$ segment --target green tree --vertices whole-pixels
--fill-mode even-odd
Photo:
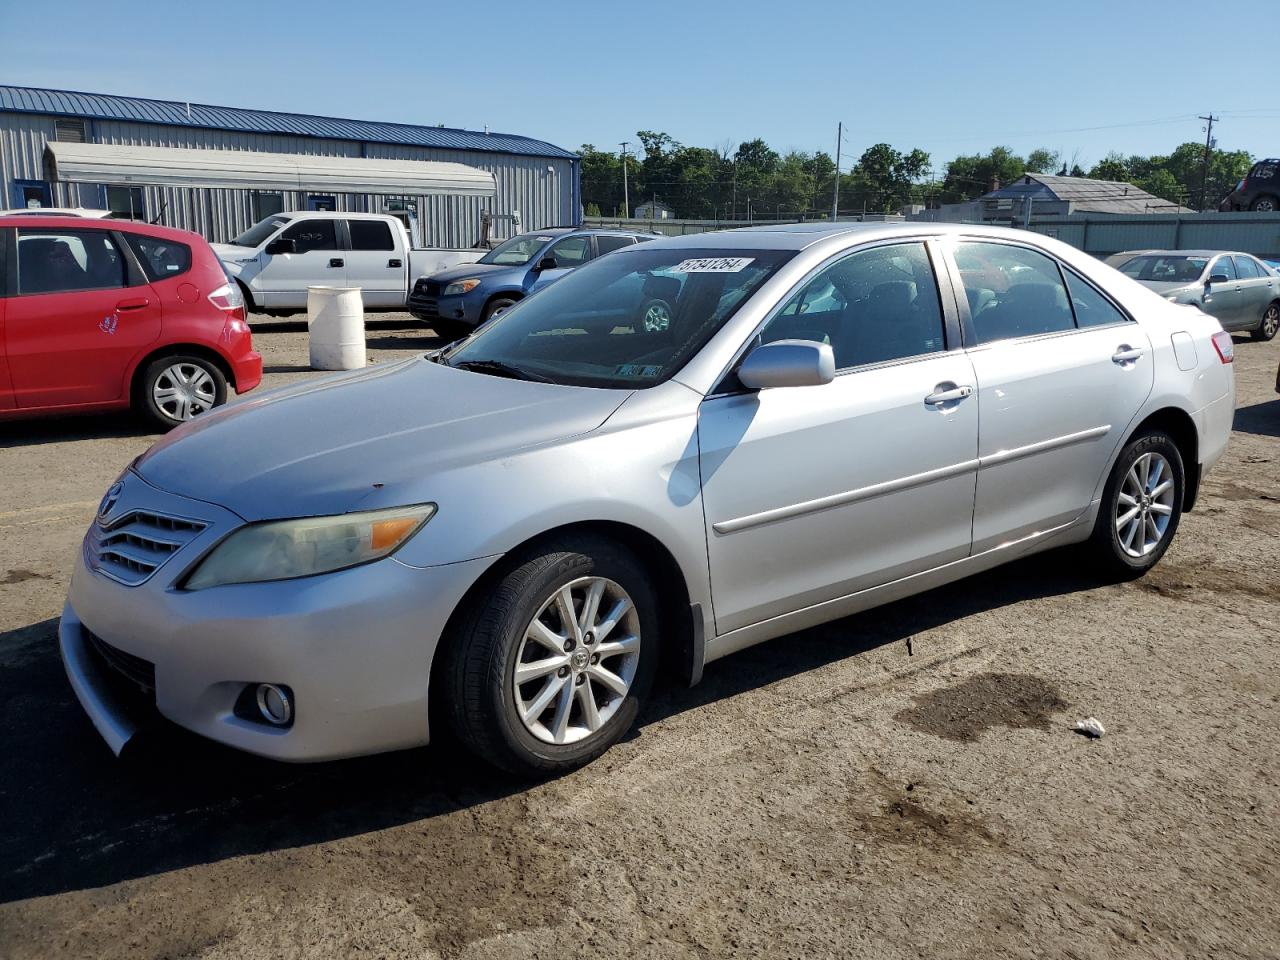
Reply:
[[[1087,175],[1091,178],[1108,181],[1125,182],[1129,181],[1131,174],[1127,161],[1121,154],[1113,151],[1107,154],[1105,158],[1094,166]]]
[[[1024,171],[1034,173],[1054,173],[1058,168],[1060,161],[1060,154],[1056,151],[1052,151],[1047,148],[1042,147],[1034,150],[1029,154],[1024,165]]]
[[[948,163],[941,191],[942,202],[956,202],[973,199],[987,193],[995,180],[1002,185],[1008,184],[1026,171],[1025,161],[1006,147],[998,146],[985,155],[979,154],[959,156]]]

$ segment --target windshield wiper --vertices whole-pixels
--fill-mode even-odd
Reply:
[[[523,380],[546,383],[554,383],[551,379],[500,360],[486,359],[484,360],[465,360],[449,365],[460,369]]]

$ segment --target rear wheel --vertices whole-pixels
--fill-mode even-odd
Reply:
[[[1178,448],[1170,436],[1162,431],[1152,430],[1138,435],[1126,446],[1117,460],[1106,485],[1090,546],[1104,573],[1114,579],[1131,579],[1142,575],[1159,561],[1175,534],[1181,516],[1185,484],[1184,466]]]
[[[1251,335],[1254,340],[1266,342],[1274,338],[1280,329],[1280,301],[1268,305],[1262,317],[1258,327],[1253,330]]]
[[[1275,212],[1277,209],[1277,198],[1269,195],[1263,195],[1255,199],[1250,206],[1250,210],[1261,212]]]
[[[154,425],[167,430],[225,402],[227,397],[227,381],[221,370],[212,362],[201,357],[186,355],[171,355],[156,359],[146,367],[138,384],[134,400],[135,408]]]
[[[451,724],[462,743],[482,759],[518,775],[538,777],[563,773],[589,763],[615,743],[629,730],[653,680],[657,657],[657,607],[646,574],[630,554],[605,541],[584,540],[546,547],[509,570],[477,603],[445,652],[443,695],[447,697]]]

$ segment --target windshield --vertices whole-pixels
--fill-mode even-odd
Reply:
[[[1209,260],[1204,257],[1153,255],[1136,256],[1118,268],[1128,276],[1141,281],[1164,282],[1194,282],[1200,278]]]
[[[739,307],[782,265],[794,256],[793,251],[727,251],[722,249],[660,248],[644,245],[610,254],[576,270],[495,318],[445,356],[448,364],[567,384],[629,389],[650,387],[669,378],[697,353]]]
[[[290,217],[272,216],[259,222],[232,240],[230,244],[245,247],[256,248],[279,229],[289,223]]]
[[[478,262],[484,264],[519,266],[527,265],[539,251],[556,237],[546,234],[533,233],[518,236],[505,241],[481,258]]]

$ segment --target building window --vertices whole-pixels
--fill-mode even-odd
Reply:
[[[278,192],[268,192],[256,191],[251,195],[252,207],[252,220],[256,223],[268,217],[281,213],[283,209],[283,195]]]
[[[55,124],[55,140],[63,142],[73,142],[82,143],[87,141],[85,120],[80,119],[56,119]]]
[[[107,186],[106,190],[107,198],[107,207],[115,218],[123,219],[146,220],[143,189],[139,187],[119,186]]]
[[[308,209],[314,211],[327,211],[332,212],[336,210],[336,203],[334,195],[308,195]]]

